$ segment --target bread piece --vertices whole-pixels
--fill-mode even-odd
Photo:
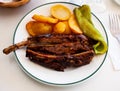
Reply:
[[[31,0],[14,0],[10,2],[0,2],[0,7],[7,7],[11,8],[18,7],[25,4]]]

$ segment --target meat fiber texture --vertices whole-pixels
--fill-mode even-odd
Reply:
[[[79,67],[90,63],[95,54],[93,48],[93,44],[96,42],[82,34],[78,35],[70,35],[52,34],[50,35],[45,35],[30,37],[28,39],[28,44],[26,50],[26,57],[27,57],[32,61],[45,67],[53,69],[59,71],[64,71],[65,68],[72,67]]]

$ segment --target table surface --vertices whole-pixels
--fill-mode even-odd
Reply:
[[[21,69],[18,65],[16,61],[15,62],[15,57],[13,53],[7,56],[2,53],[3,48],[7,47],[7,46],[12,44],[12,40],[14,31],[18,23],[23,16],[29,11],[37,6],[42,4],[50,0],[31,0],[29,3],[23,6],[16,8],[0,8],[0,48],[0,91],[81,91],[101,91],[105,90],[110,91],[119,91],[120,89],[120,85],[119,87],[120,81],[120,71],[116,71],[114,70],[109,56],[107,58],[100,70],[93,76],[89,79],[79,84],[71,86],[63,87],[51,86],[40,83],[27,76]],[[120,7],[120,6],[116,4],[113,0],[104,0],[104,2],[106,6],[106,11],[119,11]],[[107,31],[109,31],[108,29]],[[54,0],[51,0],[52,1]]]

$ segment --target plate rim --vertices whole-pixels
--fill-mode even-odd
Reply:
[[[66,83],[61,84],[63,83],[57,83],[41,80],[43,79],[38,78],[26,70],[19,60],[19,58],[17,56],[16,51],[14,51],[14,54],[17,62],[21,69],[30,77],[39,82],[41,82],[45,84],[57,86],[66,86],[71,85],[82,82],[86,80],[95,74],[101,67],[105,61],[106,57],[107,57],[108,51],[106,52],[104,58],[102,62],[96,70],[92,73],[86,77],[80,80]],[[17,31],[17,29],[19,25],[22,21],[29,13],[38,8],[46,5],[53,4],[61,3],[62,5],[62,3],[65,4],[70,4],[76,6],[80,6],[80,5],[69,2],[48,2],[50,3],[46,3],[38,6],[32,9],[23,16],[20,20],[15,29],[13,36],[13,44],[16,44],[14,43],[15,41],[15,35]],[[104,26],[100,20],[95,14],[91,12],[92,15],[98,20],[102,27],[104,31],[106,37],[106,41],[109,48],[109,46],[108,36],[106,30]]]

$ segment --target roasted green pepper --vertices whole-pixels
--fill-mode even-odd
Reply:
[[[84,5],[78,8],[75,8],[74,11],[75,16],[78,23],[78,24],[82,30],[85,35],[99,42],[96,43],[98,44],[93,45],[94,50],[96,54],[102,54],[106,52],[108,48],[108,47],[103,37],[100,32],[96,29],[92,22],[91,18],[91,14],[90,11],[91,13],[89,6],[88,5]],[[85,10],[86,8],[87,6],[87,10]]]
[[[89,6],[87,5],[82,5],[82,7],[79,7],[79,8],[82,13],[83,17],[85,17],[92,25],[93,23],[91,17],[91,11]]]

